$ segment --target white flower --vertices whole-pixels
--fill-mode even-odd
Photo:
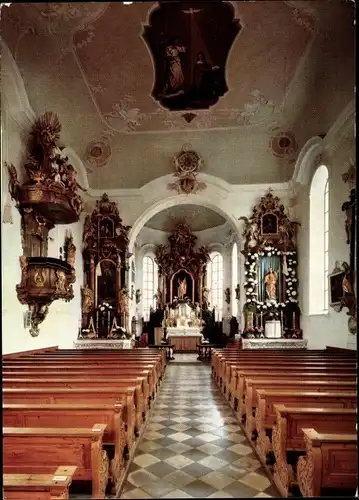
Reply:
[[[244,271],[246,272],[243,274],[248,275],[248,271]]]
[[[271,252],[268,252],[268,256],[271,256],[272,255]]]
[[[294,296],[298,294],[297,293],[294,289],[294,291],[292,291],[292,295]]]
[[[245,265],[249,265],[251,263],[247,260],[245,263]]]
[[[294,259],[293,264],[296,264],[296,261]]]
[[[262,307],[264,308],[262,309],[267,309],[267,305],[264,304]]]
[[[284,307],[287,305],[285,303],[281,303],[281,307],[285,308]]]
[[[247,301],[245,302],[250,303],[251,301],[251,299],[247,299]]]
[[[293,283],[294,282],[297,282],[297,279],[296,278],[292,278]]]
[[[247,291],[252,292],[253,290],[253,288],[251,287],[247,289],[249,290]]]
[[[253,278],[249,278],[248,280],[249,282],[253,282],[255,280]]]

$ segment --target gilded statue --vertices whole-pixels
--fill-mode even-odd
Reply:
[[[34,276],[34,280],[36,287],[40,287],[38,288],[44,287],[46,279],[44,275],[43,274],[42,270],[38,270],[38,268],[35,272]]]
[[[128,304],[128,292],[127,288],[123,288],[120,292],[119,303],[120,312],[123,314],[128,315],[129,311]]]
[[[56,292],[61,293],[67,292],[66,291],[66,287],[65,289],[66,283],[66,277],[64,271],[60,270],[56,270]]]
[[[178,281],[178,290],[177,294],[179,299],[184,299],[186,295],[187,289],[187,285],[186,280],[184,277],[183,279]]]
[[[6,164],[9,174],[9,182],[8,187],[11,198],[17,203],[19,199],[20,185],[18,180],[16,168],[12,164],[10,165]]]
[[[208,305],[209,294],[210,290],[206,287],[204,287],[203,290],[202,294],[202,298],[203,304]]]
[[[65,259],[68,264],[72,267],[76,266],[75,265],[76,251],[76,247],[73,242],[73,237],[71,232],[70,232],[66,235],[65,240],[64,248],[65,252]]]
[[[92,289],[87,285],[85,285],[85,286],[82,290],[82,312],[85,314],[90,314],[94,306],[94,293]]]
[[[267,272],[264,278],[265,287],[266,291],[267,299],[271,300],[272,299],[276,299],[277,280],[278,276],[276,272],[270,267]]]

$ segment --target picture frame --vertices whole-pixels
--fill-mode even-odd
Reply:
[[[332,273],[328,276],[329,284],[328,290],[329,292],[329,305],[334,308],[341,306],[344,297],[343,286],[343,281],[345,274],[344,270],[338,266],[336,266]]]

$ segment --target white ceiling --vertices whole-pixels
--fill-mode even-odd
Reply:
[[[204,159],[203,171],[235,184],[284,182],[291,178],[298,151],[311,136],[326,133],[340,112],[353,97],[354,79],[354,3],[342,0],[231,2],[242,28],[234,43],[228,59],[226,74],[229,91],[210,110],[196,111],[196,118],[189,124],[182,118],[183,112],[169,112],[151,97],[154,77],[153,63],[150,52],[141,35],[150,13],[158,4],[141,3],[125,6],[121,3],[65,3],[13,4],[1,12],[1,33],[19,67],[31,105],[37,114],[50,110],[57,112],[63,127],[62,140],[65,145],[73,148],[87,167],[90,186],[98,189],[121,188],[138,188],[156,178],[173,172],[172,159],[188,141]],[[282,148],[280,139],[283,135],[290,138],[292,146],[289,150]]]

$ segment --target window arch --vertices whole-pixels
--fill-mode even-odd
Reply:
[[[237,317],[238,313],[238,303],[236,299],[236,288],[238,281],[238,248],[236,242],[233,244],[232,251],[232,288],[231,295],[232,301],[231,299],[232,305],[232,316]]]
[[[309,314],[324,314],[328,312],[328,279],[329,257],[329,186],[328,171],[326,165],[322,165],[317,168],[312,179],[310,190],[310,217],[309,236],[310,242],[309,247]]]
[[[215,307],[216,311],[216,321],[222,321],[223,305],[223,259],[222,255],[218,252],[214,252],[210,254],[210,260],[207,266],[207,286],[209,289],[209,302],[211,308]]]
[[[158,284],[158,267],[154,259],[150,256],[147,255],[143,257],[143,278],[142,291],[143,313],[144,320],[147,321],[149,320],[150,312],[151,308],[155,308],[156,305],[154,296],[157,290]]]

